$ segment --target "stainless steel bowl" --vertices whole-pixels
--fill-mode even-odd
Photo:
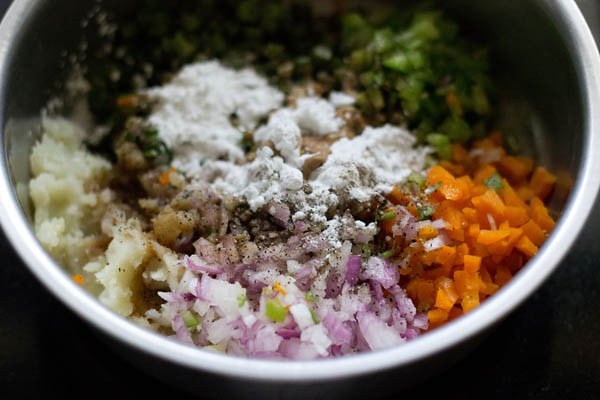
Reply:
[[[496,69],[504,80],[510,105],[527,105],[525,115],[522,107],[506,107],[504,124],[511,124],[513,115],[525,116],[531,128],[521,136],[529,151],[560,176],[560,185],[552,201],[552,209],[560,216],[555,230],[537,255],[509,284],[471,313],[399,347],[337,359],[306,362],[289,362],[242,359],[190,348],[139,327],[112,312],[72,282],[68,275],[53,261],[36,240],[31,223],[31,212],[26,190],[29,177],[28,154],[40,131],[40,110],[56,90],[55,84],[65,77],[61,63],[65,51],[77,48],[83,16],[99,4],[109,9],[117,8],[119,1],[15,0],[0,26],[0,114],[3,154],[0,170],[0,220],[6,235],[24,262],[44,285],[70,309],[91,325],[125,357],[149,373],[180,388],[214,397],[232,395],[236,398],[335,398],[376,397],[421,381],[450,366],[469,351],[514,309],[529,298],[556,268],[575,242],[590,213],[600,185],[600,59],[591,34],[574,0],[537,0],[473,2],[466,0],[444,1],[443,5],[479,38],[491,45]]]

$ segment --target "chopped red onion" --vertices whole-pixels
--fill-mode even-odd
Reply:
[[[382,287],[386,289],[397,283],[400,277],[398,268],[382,258],[373,256],[369,258],[362,273],[361,271],[360,278],[363,280],[373,280],[381,284]]]
[[[348,257],[348,260],[346,266],[345,281],[351,285],[356,285],[359,280],[359,276],[361,265],[361,257],[357,255],[352,255]]]
[[[184,261],[185,266],[192,271],[197,272],[203,272],[215,275],[221,273],[223,270],[215,265],[206,263],[201,260],[198,256],[194,255],[190,256],[185,256]]]
[[[380,319],[373,313],[369,312],[360,312],[356,316],[360,330],[366,342],[371,350],[376,350],[386,348],[397,345],[403,342],[404,340],[399,333]]]
[[[172,328],[175,333],[178,340],[184,343],[191,344],[193,345],[194,343],[192,339],[191,334],[189,330],[186,326],[183,318],[179,313],[174,316],[172,323]]]

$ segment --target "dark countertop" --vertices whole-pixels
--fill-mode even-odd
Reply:
[[[595,212],[574,248],[558,269],[531,298],[504,321],[476,348],[461,361],[427,382],[406,391],[406,396],[416,395],[427,397],[441,392],[444,399],[482,398],[487,399],[600,399],[600,246],[597,240],[600,235],[600,212]],[[80,397],[90,399],[109,398],[118,394],[120,398],[137,398],[143,393],[152,393],[151,398],[174,396],[182,400],[190,397],[144,374],[124,360],[100,339],[92,329],[49,294],[19,260],[3,236],[0,236],[0,280],[5,288],[0,293],[0,399]],[[596,0],[579,1],[594,30],[600,18],[600,5]],[[4,11],[9,1],[0,0],[0,12]]]

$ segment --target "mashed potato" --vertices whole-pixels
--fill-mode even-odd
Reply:
[[[114,194],[107,186],[112,167],[108,161],[87,151],[83,145],[84,132],[75,122],[62,118],[44,118],[42,139],[35,145],[31,155],[31,169],[33,177],[30,182],[30,192],[34,207],[34,219],[36,234],[42,244],[57,261],[73,274],[84,274],[86,287],[97,294],[102,302],[121,315],[130,316],[134,311],[134,302],[142,300],[144,288],[143,281],[145,270],[149,281],[166,282],[169,276],[163,257],[171,257],[169,263],[173,265],[174,256],[161,246],[145,237],[136,218],[128,218],[113,205]]]

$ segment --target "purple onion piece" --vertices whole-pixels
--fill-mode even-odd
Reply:
[[[348,260],[346,266],[345,281],[351,285],[356,285],[359,281],[359,276],[361,264],[361,257],[357,255],[352,255],[348,257]]]

